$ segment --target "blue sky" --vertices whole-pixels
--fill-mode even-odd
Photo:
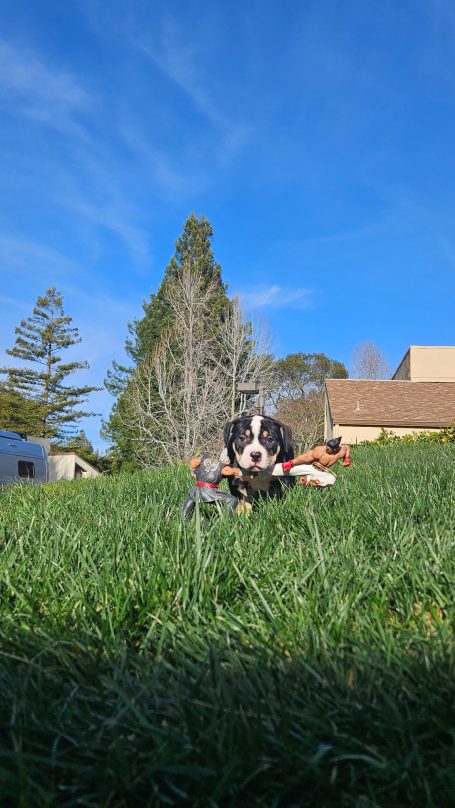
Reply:
[[[141,315],[141,302],[156,290],[189,212],[206,215],[214,229],[214,251],[232,295],[240,294],[248,311],[267,319],[275,338],[276,354],[322,351],[349,366],[355,346],[369,339],[378,345],[394,368],[410,344],[453,344],[455,276],[455,5],[449,0],[350,0],[142,1],[1,1],[0,43],[1,182],[0,187],[0,363],[11,363],[4,350],[14,344],[14,326],[30,313],[38,295],[55,284],[83,339],[71,356],[89,359],[92,368],[73,377],[82,383],[101,384],[113,358],[123,362],[127,322]],[[105,392],[92,395],[91,407],[107,416],[113,399]],[[90,439],[101,449],[98,418],[84,424]]]

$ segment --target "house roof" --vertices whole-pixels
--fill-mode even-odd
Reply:
[[[455,419],[455,382],[421,382],[390,380],[373,380],[328,379],[325,383],[333,422],[339,424],[354,424],[388,426],[403,426],[421,428],[442,428]]]

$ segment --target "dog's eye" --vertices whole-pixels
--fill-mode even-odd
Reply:
[[[266,442],[267,446],[272,446],[275,442],[274,438],[270,436],[269,435],[266,439]]]
[[[247,437],[245,435],[241,435],[237,438],[237,442],[243,444],[247,441]]]

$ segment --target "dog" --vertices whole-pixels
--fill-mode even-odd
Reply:
[[[264,496],[281,497],[284,488],[295,484],[295,478],[287,477],[280,479],[271,475],[274,464],[294,458],[291,429],[272,417],[255,415],[253,416],[242,416],[227,423],[224,428],[223,437],[229,461],[233,466],[241,468],[245,477],[229,478],[230,492],[239,498],[237,512],[250,511],[254,502]]]

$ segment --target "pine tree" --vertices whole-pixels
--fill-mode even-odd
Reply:
[[[214,282],[217,289],[211,309],[214,326],[222,321],[223,313],[230,304],[226,294],[226,285],[222,282],[221,267],[215,260],[211,246],[213,231],[210,222],[203,216],[197,218],[193,212],[185,223],[182,234],[176,242],[174,255],[166,268],[162,282],[156,294],[152,294],[149,302],[143,302],[144,317],[131,323],[129,327],[132,338],[127,340],[126,349],[133,360],[138,363],[149,355],[151,350],[157,343],[161,334],[168,323],[171,309],[166,299],[166,289],[171,280],[180,275],[185,265],[197,267],[204,279],[205,287]]]
[[[126,350],[136,367],[149,357],[158,344],[161,336],[169,324],[172,314],[167,297],[168,288],[174,279],[181,276],[186,266],[195,267],[203,278],[203,292],[210,284],[215,287],[210,309],[210,315],[205,326],[215,334],[220,328],[226,312],[231,305],[226,293],[226,286],[222,281],[220,265],[216,261],[211,247],[213,232],[210,222],[203,216],[197,217],[193,212],[185,223],[182,234],[176,242],[174,254],[166,268],[158,291],[150,296],[149,302],[143,302],[144,316],[129,324],[128,328],[131,336],[126,342]],[[112,370],[108,371],[105,386],[117,398],[108,421],[103,424],[102,435],[120,450],[123,457],[129,459],[133,457],[133,445],[135,436],[128,425],[128,390],[134,369],[122,367],[114,362]]]
[[[23,433],[31,435],[37,435],[40,428],[39,416],[35,403],[23,397],[15,390],[10,388],[6,385],[0,383],[0,429],[19,433]]]
[[[101,388],[87,385],[79,387],[63,383],[75,370],[89,368],[88,362],[76,362],[62,363],[60,352],[82,341],[77,329],[71,326],[72,318],[64,314],[61,294],[53,287],[46,291],[45,295],[38,298],[31,317],[21,321],[20,325],[15,329],[16,341],[14,348],[6,350],[8,354],[27,363],[26,367],[14,367],[2,368],[0,372],[7,375],[7,386],[9,391],[25,401],[34,414],[36,430],[41,437],[60,437],[67,433],[68,427],[80,419],[95,414],[76,409],[88,394]]]
[[[81,431],[56,444],[56,448],[65,452],[74,452],[83,459],[97,468],[99,457],[98,453],[95,451],[91,442],[86,435],[85,431],[81,430]]]

